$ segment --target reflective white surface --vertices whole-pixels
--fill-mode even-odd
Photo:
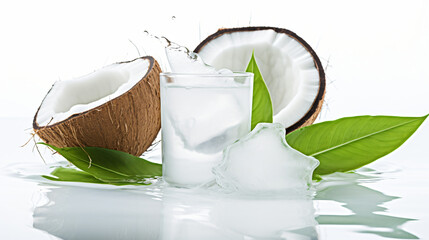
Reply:
[[[37,151],[31,152],[32,143],[23,148],[18,147],[28,138],[22,132],[29,123],[30,119],[14,118],[1,118],[2,133],[12,137],[1,141],[2,149],[0,171],[0,230],[0,239],[183,239],[401,239],[425,239],[429,237],[429,207],[427,203],[427,193],[429,182],[426,172],[429,166],[424,154],[429,128],[428,122],[402,147],[392,154],[354,173],[344,173],[327,176],[325,180],[315,184],[313,190],[307,194],[288,193],[273,195],[257,196],[219,193],[214,188],[202,190],[191,190],[166,187],[162,182],[149,186],[111,186],[91,184],[51,182],[38,176],[51,171],[50,166],[65,164],[61,157],[55,155],[51,157],[49,151],[44,148],[40,148],[47,164],[45,166]]]

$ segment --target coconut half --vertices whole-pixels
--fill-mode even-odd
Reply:
[[[147,56],[130,61],[118,63],[107,66],[87,75],[74,79],[56,82],[44,98],[34,117],[33,128],[39,137],[47,143],[59,147],[99,147],[117,150],[129,153],[139,157],[152,143],[160,129],[160,98],[159,79],[160,67],[153,57]]]
[[[301,38],[294,33],[286,29],[270,27],[246,27],[242,28],[221,29],[208,37],[195,48],[194,52],[199,54],[206,63],[218,69],[226,68],[235,71],[244,71],[254,50],[256,61],[270,93],[273,105],[274,122],[283,123],[288,133],[302,127],[312,124],[315,120],[321,109],[325,92],[325,74],[320,61],[313,49]]]

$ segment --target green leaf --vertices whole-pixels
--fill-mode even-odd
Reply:
[[[51,171],[51,176],[44,175],[41,177],[43,177],[50,180],[57,181],[70,181],[75,182],[96,183],[102,184],[106,183],[85,172],[70,168],[58,167],[52,173]],[[56,178],[52,177],[53,176],[57,177]]]
[[[291,133],[286,136],[287,142],[295,149],[307,155],[317,158],[320,162],[319,167],[313,172],[320,175],[353,170],[372,162],[388,154],[400,146],[412,135],[428,116],[428,115],[421,117],[370,116],[363,116],[349,117],[331,121],[324,122],[299,129]]]
[[[108,184],[107,182],[102,181],[96,178],[90,174],[76,169],[72,168],[57,167],[51,174],[52,176],[43,175],[41,176],[45,178],[54,181],[76,182],[90,183],[103,184]],[[109,184],[118,185],[126,185],[131,184],[135,185],[137,183],[132,183],[126,182],[122,183],[116,182],[114,183],[109,183]],[[142,183],[144,184],[142,185],[148,185],[146,184]]]
[[[133,183],[144,182],[144,178],[153,178],[162,175],[162,165],[150,162],[141,158],[129,154],[124,152],[108,149],[93,147],[86,147],[82,148],[78,147],[72,147],[60,148],[46,144],[44,144],[55,150],[78,168],[88,173],[98,179],[105,182],[135,182]]]
[[[251,129],[253,129],[257,124],[262,122],[271,123],[273,122],[273,111],[272,104],[269,92],[260,72],[258,67],[253,52],[252,56],[248,65],[246,71],[254,74],[253,96],[252,105],[252,112]]]

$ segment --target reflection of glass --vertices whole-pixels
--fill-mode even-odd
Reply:
[[[317,233],[315,227],[314,210],[311,197],[291,195],[284,197],[269,197],[256,199],[251,197],[233,196],[209,192],[198,192],[186,189],[160,188],[150,190],[140,189],[133,190],[115,189],[93,189],[66,186],[52,189],[45,194],[50,201],[44,205],[36,208],[33,215],[34,227],[45,231],[62,239],[159,239],[167,240],[176,239],[196,240],[245,239],[317,239]]]
[[[198,195],[190,197],[188,192],[181,193],[173,189],[166,191],[164,201],[164,216],[161,231],[162,240],[177,239],[209,239],[207,240],[231,239],[317,239],[317,233],[315,229],[316,223],[314,216],[314,212],[313,203],[311,197],[294,194],[288,194],[284,196],[270,196],[257,198],[249,196],[211,195]]]
[[[375,234],[382,237],[401,239],[418,239],[418,237],[400,228],[400,226],[415,219],[404,218],[385,215],[383,213],[388,209],[382,206],[384,204],[398,198],[393,196],[386,195],[380,192],[364,186],[352,181],[348,181],[344,178],[338,178],[339,182],[330,181],[326,181],[327,186],[320,185],[315,200],[327,200],[339,202],[344,207],[352,211],[352,215],[319,215],[316,219],[320,225],[353,225],[370,227],[366,230],[357,230],[361,233],[366,233]],[[354,177],[360,176],[355,172]]]
[[[253,74],[249,73],[217,74],[188,74],[162,73],[160,77],[161,87],[161,108],[163,175],[164,180],[173,186],[192,187],[206,183],[214,179],[211,170],[221,159],[223,149],[250,131],[252,104]]]
[[[402,229],[403,225],[413,219],[390,216],[384,205],[398,198],[393,196],[389,196],[365,186],[359,185],[361,181],[375,181],[374,177],[361,178],[361,174],[339,174],[335,180],[332,176],[316,185],[317,195],[313,201],[311,197],[294,194],[284,194],[280,196],[244,196],[218,193],[212,190],[172,188],[158,184],[146,187],[133,187],[106,189],[99,189],[97,184],[90,188],[65,186],[50,188],[45,193],[49,201],[34,210],[34,227],[64,239],[185,239],[238,239],[317,239],[324,236],[325,230],[332,229],[338,237],[332,239],[350,239],[350,237],[365,239],[395,238],[400,239],[417,239],[415,235]],[[333,205],[343,208],[330,211]],[[322,207],[315,210],[313,203]],[[315,219],[317,212],[323,213]]]

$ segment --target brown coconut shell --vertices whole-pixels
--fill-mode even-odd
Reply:
[[[36,134],[44,141],[48,144],[58,147],[98,147],[111,149],[126,152],[139,157],[152,143],[156,137],[160,129],[161,124],[160,117],[160,90],[159,75],[161,71],[159,64],[150,56],[146,56],[127,62],[116,63],[119,64],[125,64],[140,59],[144,59],[150,62],[149,68],[146,74],[139,82],[126,92],[118,97],[90,110],[73,115],[63,121],[47,126],[39,126],[36,120],[40,107],[38,109],[34,117],[33,124],[33,128]]]
[[[294,39],[298,42],[310,53],[313,58],[315,67],[319,73],[319,87],[318,92],[316,96],[311,107],[303,117],[298,121],[292,125],[286,128],[287,134],[299,128],[310,125],[315,121],[317,117],[321,110],[323,104],[326,88],[326,83],[324,70],[319,58],[309,44],[296,34],[289,30],[281,28],[262,26],[256,26],[254,27],[230,28],[226,28],[220,29],[215,33],[209,36],[204,40],[195,48],[194,52],[198,53],[211,41],[225,34],[228,34],[236,32],[244,32],[253,31],[268,30],[272,30],[278,33],[286,34],[290,37]]]

